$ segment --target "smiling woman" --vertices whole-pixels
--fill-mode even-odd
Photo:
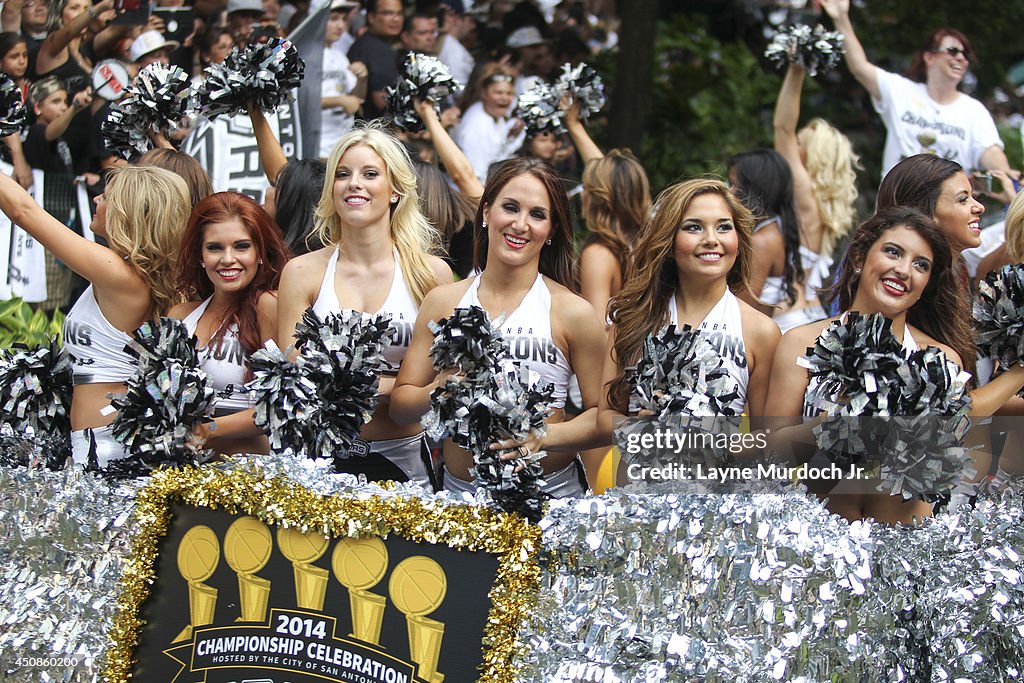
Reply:
[[[641,229],[634,246],[634,253],[622,292],[609,303],[612,334],[604,368],[605,391],[601,398],[600,429],[608,439],[617,420],[628,413],[629,387],[625,372],[640,359],[647,337],[670,325],[688,325],[703,332],[722,356],[723,366],[740,387],[731,408],[755,418],[763,415],[773,353],[780,335],[778,327],[765,315],[737,297],[737,293],[749,291],[753,216],[734,194],[719,180],[704,178],[684,182],[668,188],[655,200],[652,219]]]
[[[596,431],[596,414],[604,333],[600,318],[590,304],[570,290],[573,252],[571,209],[559,179],[549,165],[537,159],[519,158],[504,162],[492,174],[481,198],[475,221],[475,266],[482,271],[479,275],[432,291],[424,300],[408,353],[391,400],[391,416],[397,423],[416,424],[429,407],[431,392],[451,375],[450,370],[438,374],[433,368],[429,351],[434,337],[428,323],[450,316],[455,308],[481,307],[493,321],[501,320],[501,333],[508,341],[513,359],[519,362],[523,380],[554,385],[546,433],[533,433],[523,441],[505,440],[494,443],[491,449],[505,451],[509,457],[544,451],[545,492],[556,497],[579,495],[587,488],[577,452],[600,444]],[[444,445],[444,489],[456,491],[473,491],[472,456],[449,440]],[[585,409],[579,416],[565,421],[564,404],[571,374],[578,375]]]
[[[251,378],[248,359],[266,340],[276,338],[277,312],[277,289],[281,273],[288,258],[288,252],[273,221],[254,200],[238,193],[224,192],[210,195],[195,205],[183,238],[178,267],[178,289],[189,301],[174,307],[168,316],[183,320],[189,332],[198,338],[202,363],[219,395],[216,405],[217,430],[203,433],[210,447],[222,453],[247,452],[252,453],[267,452],[267,444],[248,411],[252,404],[242,385]],[[220,419],[232,414],[239,414],[234,419]]]
[[[860,226],[853,236],[843,260],[835,287],[826,295],[826,300],[837,299],[843,313],[839,316],[794,328],[783,335],[775,355],[768,398],[772,414],[778,417],[815,417],[819,411],[806,400],[813,383],[809,372],[797,362],[834,321],[844,319],[848,312],[855,311],[865,315],[879,313],[892,320],[891,329],[907,353],[929,346],[939,347],[958,366],[964,357],[973,358],[973,344],[968,329],[946,322],[967,319],[967,299],[959,285],[949,244],[939,227],[928,217],[913,208],[897,207],[882,210]],[[827,505],[831,510],[852,520],[870,516],[883,521],[904,521],[930,514],[930,506],[920,501],[907,502],[895,497],[864,493],[832,494]]]
[[[888,132],[883,157],[883,176],[901,159],[920,153],[934,154],[957,162],[969,169],[981,168],[1008,171],[1009,165],[994,121],[982,103],[958,90],[975,55],[965,35],[955,29],[942,27],[930,33],[916,58],[909,79],[880,69],[870,62],[854,31],[849,15],[850,0],[821,0],[821,4],[845,39],[845,60],[852,74],[870,94],[876,110],[882,118]]]
[[[365,457],[338,458],[335,463],[337,471],[366,475],[371,480],[417,481],[427,487],[434,484],[430,456],[419,424],[397,424],[388,416],[388,402],[396,373],[403,362],[420,303],[435,286],[453,281],[450,268],[434,253],[440,250],[438,235],[419,210],[416,176],[405,148],[379,125],[367,124],[350,131],[339,140],[327,161],[327,174],[316,212],[316,225],[321,241],[329,246],[292,259],[281,277],[277,340],[283,350],[293,345],[296,325],[306,309],[311,307],[321,318],[345,310],[388,315],[397,333],[384,355],[386,369],[380,380],[377,409],[372,420],[360,431],[362,442],[351,449],[352,453],[365,452]]]

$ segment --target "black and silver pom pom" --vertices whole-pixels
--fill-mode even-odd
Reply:
[[[1024,264],[1005,265],[999,270],[988,274],[978,287],[978,294],[973,307],[977,345],[980,353],[997,361],[1000,372],[1024,360]]]
[[[455,80],[446,66],[435,57],[417,53],[409,53],[405,58],[399,78],[394,85],[385,89],[387,97],[386,113],[400,129],[410,132],[419,132],[425,128],[414,106],[414,98],[431,101],[436,111],[440,114],[441,104],[451,96],[457,94],[463,87]]]
[[[856,312],[850,312],[844,320],[834,321],[796,363],[807,369],[810,377],[819,379],[816,386],[808,391],[807,400],[813,403],[819,411],[832,415],[891,415],[892,401],[897,397],[894,388],[898,383],[898,370],[905,361],[904,350],[891,331],[892,321],[879,314],[864,316]]]
[[[474,461],[472,472],[478,487],[489,491],[494,501],[504,510],[521,514],[534,521],[539,521],[544,498],[541,459],[545,453],[534,453],[514,461],[500,460],[501,452],[489,449],[494,442],[511,439],[524,440],[532,433],[544,432],[553,385],[542,386],[522,376],[521,369],[510,358],[507,344],[490,322],[485,311],[478,307],[456,308],[449,318],[430,324],[436,337],[431,352],[436,370],[458,368],[462,374],[451,377],[431,393],[431,410],[423,417],[423,424],[428,434],[435,438],[450,437],[454,443],[470,452]]]
[[[562,73],[554,87],[560,98],[563,93],[568,94],[571,100],[579,103],[580,119],[586,119],[598,112],[603,108],[606,101],[603,82],[599,74],[586,64],[582,63],[573,68],[569,63],[562,66]]]
[[[130,159],[148,151],[153,145],[149,136],[150,132],[163,134],[179,130],[188,112],[189,90],[189,80],[187,74],[177,66],[169,67],[161,63],[153,63],[144,68],[126,89],[127,95],[117,103],[113,104],[108,118],[101,123],[101,131],[104,137],[106,147]]]
[[[939,349],[928,347],[912,353],[901,370],[897,396],[891,418],[880,418],[870,421],[873,427],[867,440],[877,452],[881,461],[881,490],[907,499],[916,498],[929,502],[947,500],[953,488],[974,474],[973,461],[963,442],[970,424],[967,415],[970,405],[970,396],[967,390],[968,375]]]
[[[271,450],[276,454],[290,453],[296,455],[307,452],[307,444],[315,443],[317,427],[315,418],[322,408],[317,385],[311,380],[301,356],[294,363],[273,344],[269,344],[251,355],[250,364],[254,378],[246,386],[247,390],[255,394],[254,423],[267,434]]]
[[[11,464],[30,465],[41,464],[54,470],[63,467],[70,451],[70,409],[72,386],[72,364],[69,356],[53,338],[49,345],[33,349],[0,350],[0,432],[9,446],[0,448],[6,452]],[[32,447],[12,449],[8,447],[17,441],[23,441]],[[11,457],[12,453],[22,453],[17,458]]]
[[[15,81],[5,73],[0,72],[0,138],[16,133],[20,133],[26,124],[27,112],[19,87]]]
[[[800,65],[813,77],[819,73],[826,73],[836,68],[839,64],[845,51],[843,35],[837,32],[825,30],[823,26],[817,25],[812,29],[804,24],[781,28],[774,36],[765,51],[765,57],[778,68],[794,63]]]
[[[703,333],[688,326],[679,329],[675,326],[669,326],[656,334],[649,335],[645,342],[641,359],[629,373],[629,380],[632,390],[629,409],[631,413],[650,411],[661,419],[672,413],[682,413],[693,417],[734,416],[736,412],[729,404],[739,396],[739,388],[735,379],[728,374],[721,357]]]
[[[513,115],[523,121],[529,135],[548,132],[558,135],[565,133],[564,116],[560,103],[562,93],[544,81],[538,81],[527,91],[519,95]]]
[[[311,308],[305,311],[296,331],[297,346],[305,375],[317,388],[320,405],[312,419],[316,427],[313,441],[306,444],[307,454],[319,457],[345,458],[363,426],[371,420],[376,407],[379,378],[384,362],[383,353],[390,345],[396,331],[387,315],[370,316],[356,311],[345,311],[328,315],[322,321]]]
[[[251,359],[254,378],[246,387],[257,394],[254,422],[269,436],[271,449],[276,453],[304,454],[309,457],[344,458],[362,428],[372,417],[376,407],[379,376],[383,363],[383,352],[391,343],[395,330],[387,316],[371,316],[353,311],[332,314],[321,320],[311,308],[305,311],[296,329],[298,356],[293,363],[274,345],[259,351]]]
[[[115,439],[126,447],[133,457],[112,462],[105,471],[116,476],[141,476],[162,465],[181,466],[200,463],[206,454],[193,440],[194,429],[208,420],[214,407],[215,393],[211,382],[201,367],[195,339],[181,321],[162,317],[158,323],[144,323],[134,334],[134,341],[127,345],[125,351],[138,359],[138,369],[126,383],[127,391],[123,396],[114,397],[110,403],[119,411],[112,425],[112,432]]]
[[[435,336],[430,351],[434,369],[439,371],[455,368],[468,375],[490,371],[499,360],[507,356],[508,352],[507,341],[502,337],[500,332],[491,322],[486,312],[478,306],[454,309],[451,315],[436,322],[431,321],[429,327]]]
[[[236,47],[222,63],[209,66],[204,72],[205,79],[194,91],[194,105],[200,113],[211,119],[224,115],[231,116],[248,111],[250,103],[262,112],[272,112],[292,97],[291,91],[300,85],[304,74],[305,65],[294,44],[289,41],[277,38],[267,43],[253,43],[240,50]]]

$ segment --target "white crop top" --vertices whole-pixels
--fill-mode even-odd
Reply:
[[[766,278],[761,292],[758,297],[759,301],[764,304],[770,306],[775,306],[780,304],[786,300],[786,294],[783,276],[773,276],[769,275]],[[758,223],[753,229],[752,234],[755,234],[764,227],[774,222],[778,229],[781,231],[781,217],[775,216],[764,220]]]
[[[237,325],[232,325],[221,337],[214,347],[205,346],[198,349],[202,369],[207,373],[217,393],[215,408],[218,414],[225,414],[247,409],[254,406],[254,402],[244,387],[245,377],[249,355],[239,342]],[[211,301],[212,297],[205,300],[182,321],[190,334],[195,335],[198,323]]]
[[[819,375],[810,377],[805,393],[803,409],[803,416],[810,418],[818,416],[822,411],[821,407],[809,400],[809,396],[815,391],[825,378]],[[902,344],[904,356],[908,357],[920,348],[911,335],[909,327],[906,327]],[[822,334],[831,326],[831,322],[822,332]],[[846,313],[841,316],[841,320],[845,320]],[[843,387],[837,387],[840,391]]]
[[[737,383],[739,391],[737,397],[729,404],[737,416],[745,412],[749,375],[739,302],[733,293],[727,289],[725,293],[706,316],[698,328],[705,335],[722,359],[724,368]],[[670,325],[680,326],[675,295],[669,301]]]
[[[105,318],[96,300],[92,284],[82,294],[66,317],[63,327],[63,343],[73,360],[73,385],[113,382],[126,382],[134,373],[137,367],[136,359],[124,351],[126,346],[134,340],[126,333],[117,329]]]
[[[549,406],[558,409],[564,407],[572,370],[565,356],[552,337],[551,314],[551,295],[542,275],[538,274],[537,279],[516,310],[507,316],[501,325],[502,335],[508,342],[512,358],[542,386],[553,383],[554,389]],[[463,309],[472,306],[483,308],[477,295],[481,276],[476,276],[457,306]]]
[[[395,263],[393,278],[387,298],[382,306],[375,314],[388,314],[396,331],[391,345],[382,353],[387,367],[382,370],[389,374],[396,374],[408,349],[418,311],[418,307],[405,281],[397,251],[394,253]],[[337,246],[327,265],[318,295],[312,307],[315,313],[322,318],[329,314],[341,312],[341,308],[334,285],[336,267],[341,252]]]

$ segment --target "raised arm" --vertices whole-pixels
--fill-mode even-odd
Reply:
[[[794,203],[799,223],[807,235],[819,235],[821,220],[811,180],[801,157],[797,133],[800,110],[800,103],[805,71],[802,66],[791,64],[787,70],[776,104],[773,121],[775,149],[785,158],[791,170],[794,183]]]
[[[116,299],[125,297],[133,302],[138,293],[141,277],[130,265],[110,249],[85,238],[47,213],[13,178],[0,174],[0,210],[70,268],[101,290]]]
[[[430,135],[434,147],[449,176],[464,196],[472,198],[478,198],[482,196],[484,188],[477,177],[470,161],[461,148],[456,144],[442,124],[432,103],[428,100],[416,100],[415,104],[416,110]]]
[[[594,159],[603,158],[603,153],[589,135],[579,116],[579,101],[574,101],[570,104],[564,99],[563,104],[566,113],[565,117],[566,127],[573,142],[584,163]]]
[[[251,104],[248,109],[258,150],[260,160],[267,178],[271,185],[275,185],[280,172],[288,162],[287,158],[279,141],[275,135],[263,112]]]
[[[854,31],[849,15],[849,0],[820,0],[822,8],[832,18],[836,29],[843,35],[845,44],[845,61],[852,74],[870,94],[875,99],[881,98],[877,78],[877,67],[870,63],[863,48]]]
[[[114,9],[114,0],[104,0],[80,13],[66,24],[46,37],[40,47],[36,63],[36,74],[47,73],[57,66],[55,62],[63,50],[68,47],[73,39],[81,34],[98,15]]]
[[[26,0],[7,0],[0,10],[0,28],[4,32],[20,33],[22,21],[21,14]]]
[[[67,110],[48,124],[45,129],[44,138],[49,142],[56,140],[62,136],[66,131],[71,121],[79,112],[89,108],[92,100],[91,88],[86,88],[75,95],[70,105]]]

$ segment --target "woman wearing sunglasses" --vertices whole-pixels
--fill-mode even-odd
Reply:
[[[915,58],[907,78],[883,70],[870,62],[855,34],[849,15],[849,0],[821,0],[821,5],[833,20],[836,28],[845,37],[845,60],[852,74],[869,91],[874,106],[888,130],[883,157],[882,177],[903,158],[922,153],[935,154],[958,163],[966,169],[1010,170],[994,120],[982,103],[957,90],[975,56],[970,43],[962,33],[953,28],[939,28],[929,36],[922,50]]]

